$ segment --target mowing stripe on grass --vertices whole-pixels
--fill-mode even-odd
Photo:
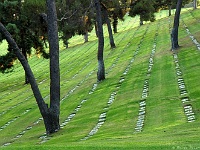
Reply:
[[[140,27],[138,27],[135,31],[127,45],[126,45],[118,56],[114,61],[112,65],[106,70],[106,75],[108,74],[117,63],[122,55],[130,45],[131,40],[132,41]],[[66,118],[62,124],[61,123],[61,128],[63,128],[68,124],[70,120],[74,118],[76,114],[81,108],[83,103],[87,102],[89,98],[86,98],[81,101],[81,102],[67,118],[67,120]],[[45,134],[40,137],[41,141],[40,143],[44,143],[48,141],[49,139],[50,141],[50,137],[49,137]],[[89,92],[88,95],[89,95],[93,94],[96,89],[97,89],[98,83],[99,82],[97,82],[93,84],[92,88]],[[126,36],[127,38],[127,34],[130,32],[127,32],[123,37],[122,39],[121,37],[121,41],[123,41]],[[99,116],[101,116],[100,119],[102,122],[103,118],[101,117],[107,115],[104,113]],[[114,97],[112,92],[110,99],[115,100],[113,99]],[[73,92],[76,88],[76,87],[71,91],[69,92]],[[109,53],[107,57],[106,58],[111,54]],[[110,102],[107,102],[111,104],[111,100]],[[66,95],[67,97],[70,95]],[[98,123],[102,125],[102,123]],[[94,72],[89,73],[91,74]],[[94,131],[95,130],[91,131],[94,132]],[[94,70],[95,71],[96,67]],[[126,70],[127,72],[127,69]],[[99,125],[98,126],[99,128]]]
[[[190,100],[186,87],[184,80],[182,76],[183,76],[179,63],[178,58],[178,54],[177,56],[176,51],[173,51],[174,65],[175,63],[176,73],[178,86],[180,93],[181,99],[183,106],[184,112],[187,118],[187,121],[190,122],[194,122],[195,120],[195,113],[194,115],[192,104],[190,104]],[[171,21],[169,21],[169,27],[170,29],[168,30],[171,30]]]
[[[123,73],[120,77],[118,84],[118,87],[117,85],[115,91],[112,92],[109,99],[107,103],[107,106],[103,108],[103,113],[100,114],[98,122],[93,129],[89,132],[87,136],[86,136],[82,139],[80,140],[86,140],[91,137],[98,132],[99,128],[105,123],[106,119],[107,111],[108,113],[110,105],[114,102],[116,96],[120,88],[122,83],[124,82],[125,78],[129,71],[131,66],[135,59],[135,58],[137,55],[140,49],[140,47],[144,39],[146,34],[147,34],[149,27],[149,25],[148,25],[143,35],[133,56],[129,63],[126,67]],[[129,42],[126,47],[128,47],[130,44],[130,42]]]
[[[149,80],[150,76],[153,66],[154,62],[153,61],[156,50],[156,44],[158,35],[158,31],[160,26],[159,21],[157,24],[157,28],[155,29],[157,29],[154,37],[153,48],[151,52],[150,58],[149,60],[149,64],[147,72],[147,79],[145,79],[142,93],[142,100],[140,100],[139,105],[139,110],[137,122],[135,129],[136,132],[141,132],[143,128],[145,119],[146,109],[146,98],[148,97],[149,87]]]
[[[182,105],[183,103],[184,112],[187,118],[188,123],[189,122],[193,122],[195,121],[195,117],[192,106],[190,103],[189,97],[188,94],[184,80],[182,76],[182,72],[179,66],[179,63],[177,54],[174,51],[173,56],[176,68],[176,72],[177,76],[178,85],[181,97]]]
[[[69,91],[67,95],[64,97],[63,97],[61,101],[62,101],[75,91],[77,87],[78,88],[90,75],[91,77],[91,75],[95,70],[96,68],[87,75],[89,76],[85,76],[87,77],[79,83],[78,82],[78,86],[77,84],[73,89]],[[76,73],[72,78],[71,80],[75,78],[77,75]],[[126,33],[122,39],[120,39],[121,41],[126,37]],[[16,136],[19,137],[14,139],[17,139],[19,138],[23,136],[19,136],[20,134]],[[79,106],[74,110],[78,110],[80,106],[79,104]],[[29,131],[32,127],[27,127]],[[71,114],[68,119],[74,115],[72,114]],[[86,67],[85,65],[83,69],[80,70],[84,70],[85,67],[86,69]],[[26,131],[28,131],[26,129],[21,132]],[[45,97],[45,98],[46,99],[48,96]],[[109,55],[111,53],[110,51]],[[108,54],[107,58],[109,56]],[[41,121],[40,118],[39,120]],[[127,33],[129,33],[128,31]]]

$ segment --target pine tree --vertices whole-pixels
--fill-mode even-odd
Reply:
[[[133,0],[130,5],[130,10],[129,15],[132,17],[136,17],[134,16],[139,15],[140,17],[140,25],[143,25],[143,21],[153,21],[155,20],[155,16],[154,15],[155,11],[156,11],[154,7],[155,1],[153,0],[142,0],[136,1],[138,0]]]
[[[46,35],[43,35],[41,26],[40,25],[39,15],[39,10],[42,10],[41,5],[36,5],[35,1],[40,1],[38,0],[29,1],[31,2],[30,4],[27,0],[24,4],[19,0],[17,1],[1,1],[0,4],[0,21],[5,25],[7,29],[11,34],[17,43],[27,61],[28,61],[28,55],[31,55],[32,51],[32,47],[35,48],[35,53],[38,55],[42,54],[43,58],[47,58],[49,57],[47,53],[45,52],[44,48],[44,44],[41,38],[39,37],[43,37]],[[5,72],[11,70],[13,66],[13,64],[16,59],[16,57],[13,52],[12,48],[8,47],[8,53],[4,56],[0,56],[0,70],[1,72]],[[29,82],[27,77],[25,73],[25,83]],[[3,36],[0,40],[1,42],[4,38]],[[29,11],[32,10],[34,9],[34,13]]]

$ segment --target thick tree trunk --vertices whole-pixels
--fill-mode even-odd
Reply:
[[[117,33],[117,31],[118,19],[117,15],[114,14],[113,17],[113,21],[114,19],[113,24],[113,32],[116,33]]]
[[[50,52],[50,107],[48,111],[49,114],[46,119],[47,120],[45,125],[47,126],[47,132],[48,134],[53,133],[60,129],[59,121],[60,109],[60,78],[59,59],[59,48],[58,33],[57,20],[57,16],[55,4],[55,0],[48,0],[46,1],[47,5],[47,11],[48,33],[48,37]]]
[[[21,51],[14,40],[10,34],[3,25],[4,24],[0,23],[0,31],[5,37],[7,41],[10,46],[14,51],[17,57],[21,63],[25,71],[30,83],[33,93],[38,105],[40,112],[44,119],[47,114],[48,110],[47,106],[44,101],[40,92],[37,84],[32,71],[27,61],[21,52]]]
[[[98,52],[97,56],[98,60],[98,65],[97,80],[100,81],[104,80],[105,78],[105,70],[103,56],[104,44],[104,40],[103,29],[102,24],[101,11],[100,4],[99,0],[94,0],[94,2],[96,10],[96,14],[98,34]]]
[[[193,0],[194,9],[197,9],[197,0]]]
[[[179,21],[180,15],[182,4],[182,0],[178,0],[177,4],[176,9],[174,20],[174,23],[173,28],[171,32],[171,36],[172,50],[174,50],[178,48],[179,48],[178,39],[178,33]]]
[[[108,13],[106,9],[107,8],[102,7],[105,19],[106,19],[106,22],[108,30],[110,43],[111,48],[116,48],[116,44],[115,46],[112,30],[110,20],[108,17]]]

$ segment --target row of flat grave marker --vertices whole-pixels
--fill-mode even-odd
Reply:
[[[106,119],[107,111],[108,111],[110,106],[114,101],[117,94],[118,89],[122,86],[121,85],[125,80],[125,76],[128,72],[130,68],[132,62],[133,64],[134,60],[134,59],[138,52],[140,48],[141,43],[142,43],[141,41],[140,44],[139,44],[137,49],[136,50],[134,55],[133,56],[133,57],[123,73],[123,74],[120,78],[117,86],[116,87],[117,90],[116,91],[111,93],[110,97],[107,103],[107,105],[108,106],[104,107],[104,112],[100,114],[98,122],[94,128],[90,131],[88,135],[81,139],[82,140],[86,140],[91,137],[98,132],[99,128],[105,123]],[[140,40],[143,41],[143,39],[146,33],[147,33],[148,28],[147,26],[146,32],[144,34],[142,39]]]
[[[198,50],[200,50],[200,44],[197,40],[192,34],[186,25],[182,19],[182,21],[184,26],[186,30],[186,31],[194,44],[195,44]]]
[[[0,131],[1,131],[11,124],[12,123],[22,116],[28,113],[31,109],[30,107],[30,109],[26,109],[21,115],[16,117],[12,119],[6,123],[1,127],[0,126]]]
[[[98,132],[99,128],[105,123],[106,119],[107,111],[109,110],[109,106],[113,103],[117,94],[117,92],[112,92],[109,99],[107,103],[107,106],[103,109],[105,110],[104,112],[100,114],[98,121],[98,122],[95,126],[89,133],[88,135],[81,139],[82,140],[86,140],[91,137]]]
[[[33,128],[33,126],[37,125],[38,123],[39,125],[39,121],[40,123],[43,119],[44,118],[39,118],[38,120],[34,122],[32,126],[29,126],[18,134],[12,139],[10,140],[13,142],[8,142],[4,144],[3,145],[3,146],[7,146],[11,145],[14,141],[22,137],[25,133]]]
[[[188,93],[186,89],[186,86],[184,82],[184,79],[182,77],[182,73],[179,65],[177,53],[176,55],[174,52],[173,56],[175,64],[176,70],[176,74],[178,79],[177,80],[179,88],[180,94],[183,98],[181,98],[182,104],[183,104],[184,112],[187,118],[188,123],[189,122],[191,122],[195,121],[195,115],[193,111],[192,106],[193,105],[189,104],[190,101],[188,95],[187,97]]]
[[[76,90],[76,88],[80,86],[86,79],[85,79],[82,81],[69,92],[68,93],[67,95],[63,97],[61,101],[63,101],[65,99]],[[76,113],[71,113],[73,114],[70,114],[68,118],[61,124],[61,128],[62,128],[74,117]],[[42,143],[47,141],[48,139],[48,138],[44,133],[44,135],[40,137],[40,139],[44,139],[40,142]],[[87,78],[92,75],[92,74],[95,70],[95,69],[91,71],[86,77]],[[97,84],[94,84],[93,86],[92,93],[93,93],[96,88]],[[80,109],[80,105],[74,110],[77,111]],[[81,103],[81,104],[87,101],[88,100],[83,100]],[[32,127],[29,128],[29,129],[30,130]]]
[[[141,96],[142,100],[139,103],[139,109],[137,121],[135,129],[136,132],[141,132],[143,128],[144,124],[145,117],[146,111],[146,98],[148,97],[149,87],[149,79],[145,79],[142,93],[142,98]],[[153,66],[154,62],[153,60],[156,50],[156,42],[158,34],[158,27],[156,33],[157,34],[155,34],[153,47],[151,52],[149,60],[149,64],[147,72],[147,77],[149,77],[151,73]],[[159,24],[158,22],[158,26],[159,28]]]
[[[192,12],[191,10],[188,10],[193,18],[198,22],[200,23],[200,19],[196,18]]]
[[[67,122],[68,124],[70,120],[75,116],[77,111],[81,108],[82,104],[88,100],[86,99],[82,101],[80,105],[77,106],[77,109],[76,107],[74,113],[71,113],[68,117],[60,126],[61,128],[65,128],[63,127],[66,126]],[[101,114],[99,118],[99,122],[91,132],[90,134],[89,132],[89,136],[91,136],[95,133],[97,132],[98,128],[100,128],[100,126],[104,123],[102,122],[103,118],[103,114],[105,115],[105,113],[102,114]],[[40,137],[41,141],[40,143],[43,143],[49,140],[50,138],[45,134]],[[94,94],[93,93],[96,89],[98,85],[98,83],[94,83],[92,88],[89,92],[89,96],[90,94]],[[111,94],[111,98],[110,96],[108,103],[108,106],[110,106],[114,100],[114,94]],[[71,90],[65,98],[68,97],[69,94],[73,93],[77,86],[75,88]],[[89,77],[94,71],[94,70],[90,73],[89,73],[87,77]],[[123,79],[120,79],[119,83],[120,81],[120,83],[124,81]],[[103,109],[108,109],[108,107],[107,107]],[[83,81],[79,84],[80,85]]]
[[[76,88],[80,86],[86,79],[85,79],[80,82],[80,83],[67,93],[68,94],[64,96],[61,100],[62,102],[65,99],[76,90]],[[76,113],[71,113],[73,114],[70,114],[68,118],[61,124],[61,128],[62,128],[74,117]],[[21,137],[22,137],[23,134],[28,130],[32,129],[32,126],[27,127],[26,129],[19,133],[20,134],[16,136],[15,139],[17,139]],[[48,138],[46,135],[45,133],[44,135],[39,138],[42,139],[41,143],[45,142],[49,139]],[[89,94],[92,94],[96,88],[97,86],[97,84],[95,84],[94,83],[93,88]],[[95,70],[95,69],[91,71],[86,77],[87,78],[92,75]],[[41,118],[39,118],[37,122],[36,120],[36,124],[35,122],[34,125],[38,124],[41,120],[44,120]],[[81,107],[81,105],[78,105],[76,109],[75,107],[75,111],[78,111]],[[12,143],[5,143],[4,146],[7,146],[11,144]],[[75,74],[72,78],[72,79],[76,77],[79,74]],[[83,100],[81,103],[81,104],[87,101],[88,100]],[[40,82],[42,83],[46,81],[45,79],[44,81]],[[86,67],[87,66],[83,67],[86,68]],[[4,113],[3,111],[2,115]],[[89,62],[88,65],[90,64]],[[80,69],[83,70],[85,69]],[[48,97],[47,95],[46,97]],[[15,108],[14,106],[13,108]]]
[[[135,29],[135,31],[131,37],[130,40],[125,46],[122,51],[115,60],[113,64],[111,66],[106,73],[106,76],[112,69],[113,68],[117,65],[116,64],[119,60],[122,55],[127,49],[131,44],[132,39],[134,38],[136,34],[140,27],[139,25],[136,31]],[[126,36],[122,37],[125,38],[125,37]]]
[[[84,104],[87,100],[88,99],[83,99],[85,100],[82,100],[80,104],[75,108],[73,113],[71,113],[67,118],[67,119],[63,120],[65,121],[61,123],[60,128],[64,128],[75,116],[77,112],[81,109],[83,102]],[[46,142],[51,139],[50,138],[45,132],[43,135],[38,138],[41,140],[40,143],[41,144]]]

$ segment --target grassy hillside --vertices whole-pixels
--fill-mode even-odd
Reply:
[[[152,23],[147,23],[140,27],[138,18],[133,18],[127,17],[124,22],[119,22],[119,32],[114,37],[117,49],[110,49],[106,28],[104,29],[105,35],[105,46],[104,55],[106,71],[106,80],[99,83],[96,82],[97,63],[96,57],[97,49],[97,40],[93,31],[89,38],[90,42],[83,44],[83,37],[76,36],[70,40],[70,48],[64,49],[62,43],[60,54],[61,82],[61,111],[60,118],[61,130],[51,136],[46,137],[43,122],[31,90],[29,85],[24,85],[24,73],[21,66],[17,61],[14,71],[8,74],[0,74],[0,149],[47,149],[51,150],[56,149],[138,149],[200,149],[200,89],[198,80],[200,72],[200,9],[195,10],[185,9],[181,15],[179,34],[179,39],[180,49],[173,52],[170,49],[170,31],[173,21],[173,16],[169,18],[165,10],[157,14],[157,21]],[[44,99],[48,102],[49,98],[49,64],[48,60],[32,56],[29,60],[30,65],[35,75]],[[0,47],[2,49],[6,47],[5,42]]]

